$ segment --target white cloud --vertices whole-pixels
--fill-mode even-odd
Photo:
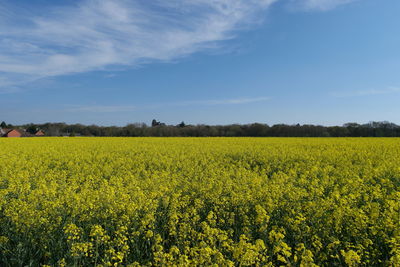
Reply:
[[[127,112],[146,109],[154,109],[166,107],[171,107],[194,106],[204,106],[227,105],[237,105],[268,101],[271,98],[267,97],[257,97],[255,98],[243,98],[229,99],[209,100],[189,101],[177,102],[165,103],[146,105],[92,105],[80,106],[73,106],[65,110],[68,112],[79,112],[102,113]]]
[[[291,4],[296,8],[299,8],[305,10],[315,10],[324,11],[333,9],[341,5],[347,4],[358,0],[291,0]]]
[[[101,113],[106,113],[123,112],[127,112],[137,110],[136,106],[122,106],[102,105],[92,105],[90,106],[78,106],[70,108],[69,108],[65,111],[72,112],[82,112]]]
[[[398,87],[389,87],[385,89],[378,89],[360,90],[356,91],[340,92],[333,92],[332,95],[336,97],[342,98],[347,97],[355,97],[360,96],[358,97],[365,96],[384,95],[389,94],[400,93],[400,88]]]
[[[17,87],[42,78],[99,70],[106,70],[118,66],[135,66],[152,61],[170,61],[197,52],[217,47],[220,41],[234,38],[237,31],[245,26],[259,21],[263,12],[276,1],[289,1],[306,9],[326,10],[352,1],[350,0],[155,0],[150,1],[134,0],[92,0],[72,1],[59,6],[44,7],[32,5],[26,8],[22,4],[16,5],[10,0],[0,0],[0,91],[7,91],[9,87]]]
[[[9,84],[13,83],[17,85],[26,80],[105,69],[111,66],[131,66],[150,61],[166,61],[178,58],[195,52],[214,47],[216,42],[233,38],[235,30],[257,19],[257,14],[272,4],[276,0],[171,0],[135,1],[121,0],[83,0],[72,6],[61,7],[29,13],[14,10],[0,2],[0,13],[14,15],[7,17],[0,27],[0,77]]]
[[[213,100],[193,101],[182,102],[180,103],[175,103],[175,105],[185,106],[188,105],[229,105],[244,104],[267,101],[267,100],[271,99],[268,97],[259,97],[255,98],[241,98],[231,99]]]

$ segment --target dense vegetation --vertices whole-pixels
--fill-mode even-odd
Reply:
[[[187,125],[183,122],[177,125],[169,125],[153,120],[150,127],[143,123],[129,124],[123,127],[111,126],[84,125],[78,124],[69,125],[64,123],[26,124],[16,127],[26,129],[33,134],[39,129],[43,130],[48,136],[115,136],[119,137],[138,136],[145,137],[149,136],[166,137],[168,136],[173,137],[244,137],[400,137],[400,126],[387,122],[371,122],[366,124],[348,123],[342,126],[328,126],[330,127],[315,125],[291,125],[279,124],[271,126],[264,124],[257,123],[242,125],[237,124],[233,125],[214,126],[206,125]],[[7,126],[5,122],[3,128]]]
[[[352,138],[332,139],[228,138],[41,138],[12,139],[2,138],[0,144],[0,266],[37,266],[41,264],[56,266],[113,266],[121,265],[172,266],[215,265],[228,266],[346,266],[400,266],[400,139],[358,139]]]

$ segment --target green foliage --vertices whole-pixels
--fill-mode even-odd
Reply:
[[[212,138],[77,138],[0,139],[1,154],[0,159],[0,266],[275,266],[400,266],[400,139],[353,139]]]

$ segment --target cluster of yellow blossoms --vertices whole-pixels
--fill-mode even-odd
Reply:
[[[400,139],[268,138],[56,138],[10,139],[2,138],[0,144],[0,266],[252,266],[400,266]]]

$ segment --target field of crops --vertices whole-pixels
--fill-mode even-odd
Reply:
[[[0,144],[0,266],[48,265],[53,266],[117,266],[121,265],[142,266],[207,266],[211,265],[230,266],[328,266],[400,266],[400,139],[356,139],[236,138],[29,138],[13,139],[1,138]]]

